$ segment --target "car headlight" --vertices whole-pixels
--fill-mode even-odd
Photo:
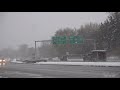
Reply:
[[[6,60],[3,60],[3,62],[6,62]]]
[[[0,63],[5,62],[7,61],[5,60],[0,60]]]

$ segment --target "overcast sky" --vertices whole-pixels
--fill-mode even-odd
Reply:
[[[69,27],[72,28],[79,28],[80,26],[90,22],[97,23],[103,22],[107,17],[108,14],[105,12],[0,12],[0,49],[8,47],[13,47],[13,48],[21,44],[27,44],[31,46],[34,46],[34,41],[37,40],[43,40],[50,39],[55,33],[58,29],[63,28]]]

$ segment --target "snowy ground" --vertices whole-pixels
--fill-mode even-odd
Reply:
[[[107,57],[107,61],[110,62],[120,62],[120,58],[116,56],[110,56],[112,57]]]
[[[34,64],[50,64],[63,65],[81,65],[94,66],[120,66],[120,62],[38,62]]]
[[[108,59],[107,57],[107,62],[83,62],[83,59],[69,59],[68,62],[62,62],[58,60],[45,62],[38,62],[34,64],[50,64],[63,65],[81,65],[94,66],[120,66],[120,59],[119,61],[117,57],[109,57]],[[15,63],[22,63],[24,62],[18,61],[15,59],[10,62]]]
[[[24,62],[18,61],[15,59],[14,59],[11,61],[9,62],[16,63],[22,63]]]
[[[68,59],[68,61],[73,62],[82,62],[84,60],[82,59]]]

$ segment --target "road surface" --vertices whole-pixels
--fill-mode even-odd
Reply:
[[[21,64],[13,63],[9,63],[3,67],[0,68],[0,78],[120,78],[120,67],[103,67],[87,66],[82,66],[76,65],[78,66],[70,65],[47,65],[31,64]]]

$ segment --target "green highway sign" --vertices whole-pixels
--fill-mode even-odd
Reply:
[[[70,36],[69,39],[70,44],[78,44],[83,43],[83,38],[79,36]]]
[[[83,43],[84,40],[83,39],[81,36],[68,36],[70,37],[64,36],[54,36],[56,37],[52,37],[52,40],[53,44],[79,44]]]
[[[57,36],[56,37],[52,37],[52,40],[53,44],[66,44],[66,40],[67,42],[66,38],[67,40],[66,36],[61,36],[63,37]]]
[[[52,37],[52,42],[53,44],[57,44],[57,37]]]
[[[62,44],[66,44],[67,42],[67,37],[65,36],[61,37],[59,37],[59,43]]]

